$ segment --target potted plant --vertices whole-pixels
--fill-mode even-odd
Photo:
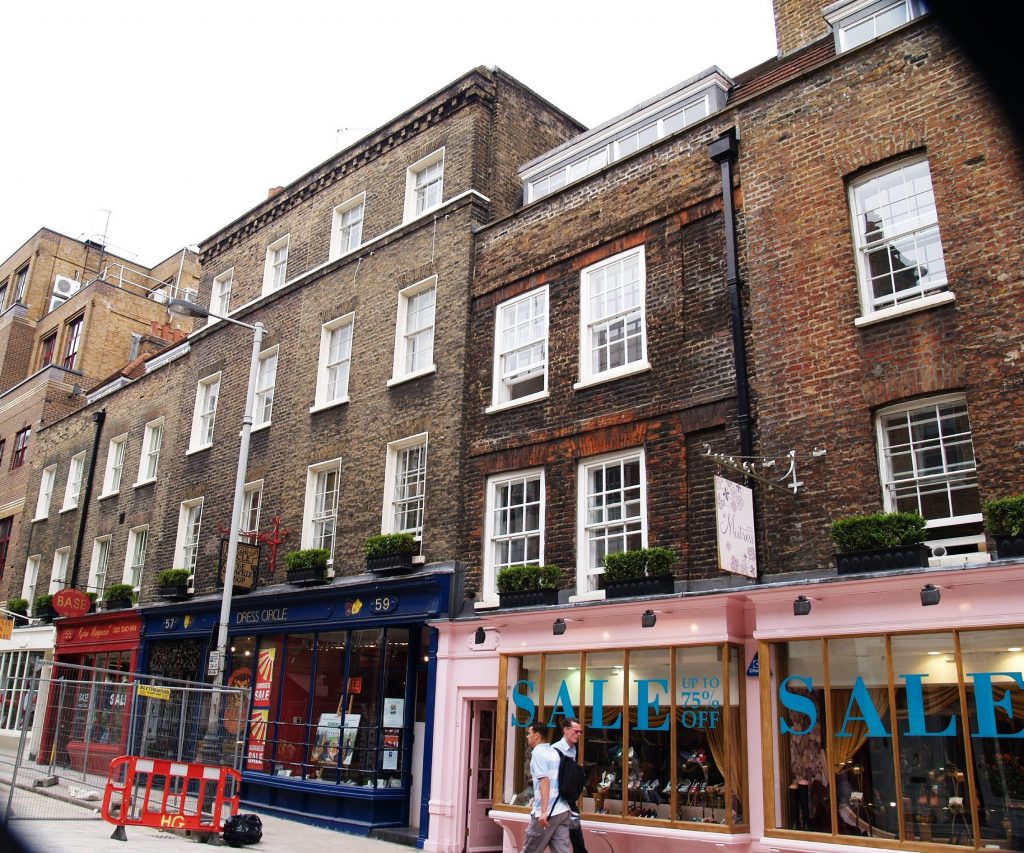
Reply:
[[[496,581],[501,607],[547,606],[557,604],[558,600],[558,590],[562,577],[562,570],[556,565],[517,565],[507,567],[498,572]]]
[[[675,549],[664,547],[650,547],[605,555],[603,580],[606,597],[610,598],[661,595],[674,593],[674,578],[671,569],[679,557]]]
[[[52,608],[52,595],[48,594],[36,596],[33,607],[33,616],[41,619],[44,624],[49,624],[55,616],[55,612]]]
[[[835,558],[839,574],[879,571],[888,571],[927,566],[930,550],[924,543],[926,532],[926,520],[917,513],[890,512],[840,518],[832,523],[830,534],[837,551]]]
[[[90,608],[88,612],[96,612],[97,608],[98,595],[94,592],[87,592],[86,594],[90,602]]]
[[[985,529],[995,541],[997,556],[1001,559],[1024,556],[1024,494],[988,501],[984,507]]]
[[[175,600],[185,598],[188,594],[188,582],[192,574],[188,569],[167,569],[159,572],[156,579],[157,583],[157,593],[160,597]]]
[[[10,613],[27,617],[28,613],[28,607],[29,603],[27,599],[21,597],[9,598],[6,604],[6,610]],[[22,624],[16,620],[16,624]]]
[[[110,585],[105,591],[104,596],[105,606],[107,610],[112,610],[130,608],[133,604],[134,592],[133,588],[130,584],[120,583]]]
[[[365,551],[367,562],[367,570],[379,575],[396,574],[408,571],[412,565],[413,556],[418,550],[418,545],[414,536],[410,533],[394,533],[371,536],[365,541]]]
[[[329,554],[328,549],[304,549],[291,552],[286,555],[286,578],[288,583],[295,585],[310,585],[326,583]]]

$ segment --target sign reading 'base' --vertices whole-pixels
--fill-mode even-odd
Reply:
[[[85,593],[75,588],[65,588],[52,595],[51,608],[59,615],[68,616],[85,615],[91,608],[91,601]]]

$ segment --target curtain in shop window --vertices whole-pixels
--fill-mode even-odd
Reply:
[[[734,708],[725,716],[726,722],[721,726],[705,729],[714,762],[723,774],[728,784],[736,797],[743,796],[740,787],[742,760],[740,744],[740,721],[738,708]]]
[[[847,723],[845,730],[850,737],[839,737],[835,734],[841,727],[851,700],[852,689],[831,689],[830,694],[830,720],[833,733],[833,756],[836,770],[839,771],[850,763],[853,757],[867,740],[867,726],[862,720],[853,720]],[[867,692],[876,712],[881,720],[885,721],[889,713],[887,688],[869,688]]]

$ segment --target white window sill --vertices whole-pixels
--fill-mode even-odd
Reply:
[[[48,520],[48,515],[46,516],[38,516],[31,519],[31,523],[34,523]]]
[[[417,379],[424,376],[432,374],[436,372],[436,365],[432,364],[428,367],[405,375],[390,378],[386,383],[387,387],[393,387],[400,384]]]
[[[595,590],[584,593],[579,593],[572,595],[568,599],[570,603],[605,600],[606,597],[605,590]]]
[[[134,483],[132,487],[136,489],[151,484],[156,483],[157,479],[154,477]]]
[[[926,521],[926,529],[930,530],[939,529],[946,527],[977,523],[983,522],[983,513],[974,513],[966,515],[939,519],[934,519]]]
[[[317,404],[309,408],[309,413],[315,413],[325,411],[348,403],[350,398],[346,396],[339,399]]]
[[[358,251],[362,248],[363,244],[361,242],[359,245],[351,249],[346,250],[345,252],[333,253],[330,254],[328,260],[328,264],[350,255]]]
[[[651,369],[650,363],[645,359],[645,360],[622,367],[600,373],[578,382],[574,383],[573,390],[580,390],[607,382],[613,381],[647,371]]]
[[[545,390],[517,399],[491,405],[484,409],[486,414],[490,414],[532,403],[549,397],[549,391]]]
[[[868,326],[895,318],[915,313],[953,302],[956,298],[952,291],[948,290],[928,295],[916,300],[863,315],[855,319],[854,323],[857,328]]]
[[[268,429],[271,425],[273,421],[269,421],[262,423],[253,425],[250,430],[250,434],[263,430]]]
[[[500,607],[500,600],[496,598],[491,599],[486,597],[484,600],[474,602],[474,609],[478,611],[487,611],[494,610]]]
[[[117,496],[121,490],[117,490],[112,492],[102,494],[97,497],[97,501],[102,501],[107,499],[113,497]]]
[[[201,446],[188,448],[185,455],[188,456],[210,449],[213,446],[211,442],[210,444],[203,445]]]
[[[408,215],[403,219],[402,226],[416,221],[428,215],[435,210],[443,206],[444,202],[443,201],[417,214],[412,215]]]
[[[75,505],[62,507],[59,511],[59,514],[62,514],[73,511],[78,509],[78,504]]]

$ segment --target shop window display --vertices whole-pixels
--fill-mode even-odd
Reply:
[[[598,815],[634,822],[697,823],[723,830],[743,823],[742,698],[736,673],[741,662],[738,651],[728,646],[702,646],[505,657],[504,662],[508,692],[508,727],[499,727],[499,751],[505,749],[507,773],[495,798],[517,806],[529,806],[532,792],[524,730],[535,718],[554,726],[565,716],[577,716],[583,725],[579,757],[587,779],[584,794],[579,803],[583,816]]]
[[[1018,649],[1020,630],[928,633],[789,642],[772,646],[774,679],[769,679],[778,731],[776,743],[780,793],[775,814],[777,828],[850,837],[875,838],[911,845],[935,843],[973,849],[1024,850],[1024,681],[1024,656]]]
[[[359,787],[401,788],[409,740],[405,727],[405,700],[408,677],[410,632],[407,628],[374,629],[350,631],[234,639],[230,681],[252,686],[252,706],[248,736],[246,770]]]

